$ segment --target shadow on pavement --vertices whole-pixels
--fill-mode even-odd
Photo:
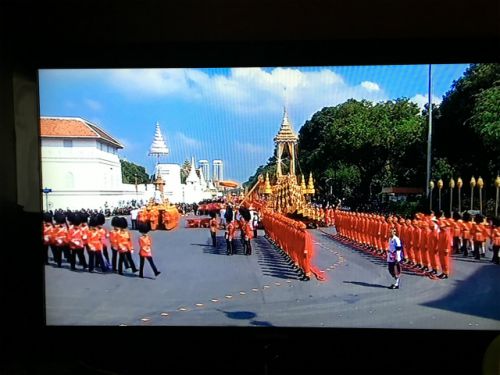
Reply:
[[[500,320],[500,289],[498,286],[500,282],[500,278],[499,267],[493,263],[489,265],[483,265],[479,268],[465,280],[458,283],[452,292],[440,299],[422,304],[424,306],[476,316],[491,319]]]
[[[258,261],[264,275],[284,279],[298,279],[298,274],[288,262],[284,258],[281,254],[277,252],[269,242],[263,237],[259,237],[254,240],[257,249]]]
[[[352,284],[367,287],[378,288],[382,288],[386,289],[388,287],[385,285],[377,284],[373,284],[364,282],[352,281],[343,281],[343,283]]]
[[[226,311],[219,309],[216,310],[223,313],[224,313],[227,318],[238,320],[249,320],[250,325],[257,326],[272,327],[273,325],[268,322],[264,321],[253,320],[257,315],[256,313],[249,311]]]

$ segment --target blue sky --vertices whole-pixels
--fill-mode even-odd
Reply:
[[[45,116],[81,117],[98,125],[122,143],[125,148],[119,152],[120,157],[144,166],[150,174],[154,169],[155,160],[147,155],[153,138],[156,122],[159,122],[171,153],[161,161],[180,164],[194,156],[196,160],[222,159],[224,163],[224,178],[244,182],[253,174],[258,166],[266,163],[274,149],[273,138],[279,130],[285,104],[295,132],[317,111],[326,106],[337,105],[351,98],[371,100],[375,102],[407,97],[421,106],[428,101],[428,65],[400,65],[396,66],[357,66],[323,67],[174,69],[44,70],[39,71],[40,95],[40,115]],[[439,104],[443,95],[451,88],[452,82],[460,77],[468,66],[467,64],[432,65],[432,101]]]

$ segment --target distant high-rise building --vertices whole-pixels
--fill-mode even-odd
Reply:
[[[210,168],[209,161],[207,160],[199,160],[199,167],[201,170],[203,174],[203,176],[206,181],[210,180]]]
[[[221,160],[213,160],[213,180],[215,181],[219,181],[223,180],[223,161]]]

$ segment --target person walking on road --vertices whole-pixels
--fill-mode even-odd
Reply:
[[[389,239],[389,249],[387,253],[388,270],[391,275],[395,280],[395,283],[390,286],[389,289],[399,289],[400,285],[401,265],[400,267],[401,255],[402,247],[400,238],[396,234],[396,229],[392,227],[391,231],[391,235]]]
[[[121,216],[118,222],[120,230],[118,236],[118,252],[119,257],[118,262],[118,272],[121,276],[123,273],[123,264],[125,263],[125,259],[127,260],[132,269],[132,272],[135,273],[138,271],[131,255],[133,251],[133,247],[130,233],[127,229],[128,224],[126,219]]]
[[[216,213],[213,211],[211,211],[210,214],[211,219],[210,219],[209,223],[210,233],[212,241],[212,246],[215,247],[216,247],[216,236],[217,232],[218,224],[216,217]]]
[[[139,250],[140,262],[139,277],[144,279],[144,273],[143,275],[145,259],[147,259],[155,275],[158,276],[161,272],[157,270],[157,269],[153,260],[152,253],[152,244],[151,237],[148,235],[149,229],[147,225],[140,222],[137,226],[138,231],[142,234],[139,239],[139,244],[140,252]]]

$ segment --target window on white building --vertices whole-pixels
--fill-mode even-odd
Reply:
[[[74,147],[73,146],[73,141],[71,140],[63,140],[63,147],[68,148]]]

